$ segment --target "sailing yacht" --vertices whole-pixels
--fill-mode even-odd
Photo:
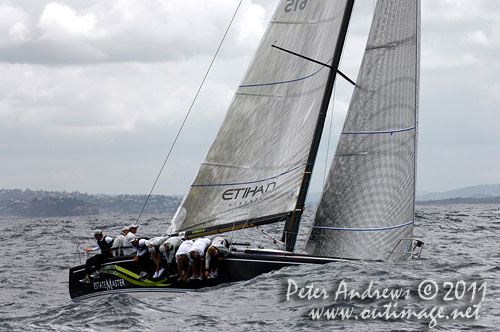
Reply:
[[[115,257],[104,265],[99,278],[87,285],[77,282],[82,278],[84,266],[70,268],[69,285],[71,298],[85,298],[116,293],[183,292],[223,283],[250,279],[258,275],[287,266],[301,264],[322,264],[347,260],[404,260],[420,254],[423,242],[414,239],[416,161],[419,82],[420,0],[379,0],[376,5],[373,20],[358,77],[354,83],[339,70],[342,52],[355,0],[281,0],[277,7],[251,63],[229,106],[226,116],[188,192],[173,218],[168,233],[190,239],[279,222],[284,224],[281,250],[238,248],[233,244],[231,253],[223,260],[219,279],[185,282],[166,277],[159,280],[139,280],[132,257]],[[354,84],[354,90],[340,139],[318,209],[304,251],[298,250],[295,245],[325,120],[335,81],[344,77]]]

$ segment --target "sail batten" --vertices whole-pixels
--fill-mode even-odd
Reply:
[[[408,249],[408,243],[400,240],[413,238],[415,195],[416,140],[417,131],[419,64],[419,22],[420,0],[379,0],[376,6],[373,21],[361,67],[335,155],[306,247],[306,252],[316,255],[372,260],[385,260],[395,248],[402,258]]]
[[[407,131],[416,129],[416,126],[412,126],[412,127],[397,129],[386,130],[368,131],[348,132],[342,132],[342,134],[346,135],[365,134],[390,134]]]
[[[169,232],[190,231],[200,228],[217,227],[239,223],[245,224],[246,220],[271,220],[275,223],[281,219],[268,216],[288,216],[295,208],[304,173],[308,165],[308,157],[329,75],[330,69],[323,66],[280,51],[271,46],[276,44],[295,51],[313,59],[329,60],[335,52],[347,1],[315,0],[302,1],[298,7],[290,6],[290,1],[282,0],[279,4],[252,61],[235,94],[218,133],[207,154],[189,191],[174,217]]]
[[[295,167],[277,175],[268,178],[251,181],[242,182],[230,183],[226,183],[204,184],[193,184],[190,186],[194,187],[223,186],[230,186],[241,185],[254,184],[264,182],[275,179],[286,174],[294,171],[308,164],[306,163],[303,164]],[[230,166],[224,165],[224,167],[233,167],[238,168],[247,169],[250,167],[246,166]],[[203,163],[206,165],[210,165],[215,166],[214,164]],[[256,168],[261,168],[262,170],[262,167],[253,167]],[[273,167],[267,167],[268,169]],[[216,165],[219,166],[221,165]]]
[[[274,85],[285,84],[294,83],[299,81],[308,79],[308,78],[312,77],[324,69],[328,67],[325,66],[321,66],[321,68],[311,74],[308,75],[303,77],[298,77],[300,78],[286,80],[274,82],[261,83],[257,83],[242,85],[239,86],[239,88],[245,88],[254,87],[265,86]],[[327,62],[327,63],[331,63],[331,59]]]
[[[406,223],[398,225],[383,227],[370,227],[360,228],[340,227],[336,227],[318,226],[314,226],[311,228],[316,229],[330,230],[343,231],[381,231],[393,229],[407,226],[415,224],[413,220]]]

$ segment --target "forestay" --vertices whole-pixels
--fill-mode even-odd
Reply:
[[[409,241],[401,240],[413,237],[416,149],[419,69],[419,18],[420,2],[413,0],[378,1],[358,78],[334,160],[317,213],[315,222],[305,250],[314,255],[344,257],[342,258],[385,260],[396,245],[400,254],[409,249]]]
[[[326,0],[282,0],[278,6],[252,61],[230,105],[223,123],[189,191],[173,219],[170,232],[196,230],[203,232],[205,227],[227,225],[253,219],[266,219],[281,220],[294,209],[316,124],[321,103],[330,69],[321,65],[276,49],[272,44],[324,63],[329,63],[332,58],[347,0],[336,1]]]

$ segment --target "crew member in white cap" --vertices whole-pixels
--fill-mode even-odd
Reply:
[[[140,226],[133,224],[128,226],[128,231],[129,231],[127,235],[124,239],[123,243],[124,251],[123,249],[124,255],[130,255],[134,253],[135,253],[135,249],[133,248],[131,243],[132,241],[136,236],[137,228]]]
[[[126,237],[129,232],[129,226],[127,226],[122,228],[121,233],[116,237],[115,238],[113,242],[112,251],[113,252],[115,256],[122,256],[124,255],[124,251],[123,246],[124,248],[124,242]]]

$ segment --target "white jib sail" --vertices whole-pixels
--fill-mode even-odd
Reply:
[[[314,255],[361,259],[385,260],[399,243],[398,253],[409,251],[409,241],[400,240],[413,237],[418,94],[419,70],[419,19],[420,2],[415,0],[378,0],[362,64],[337,150],[316,216],[315,222],[306,247],[307,251]]]

